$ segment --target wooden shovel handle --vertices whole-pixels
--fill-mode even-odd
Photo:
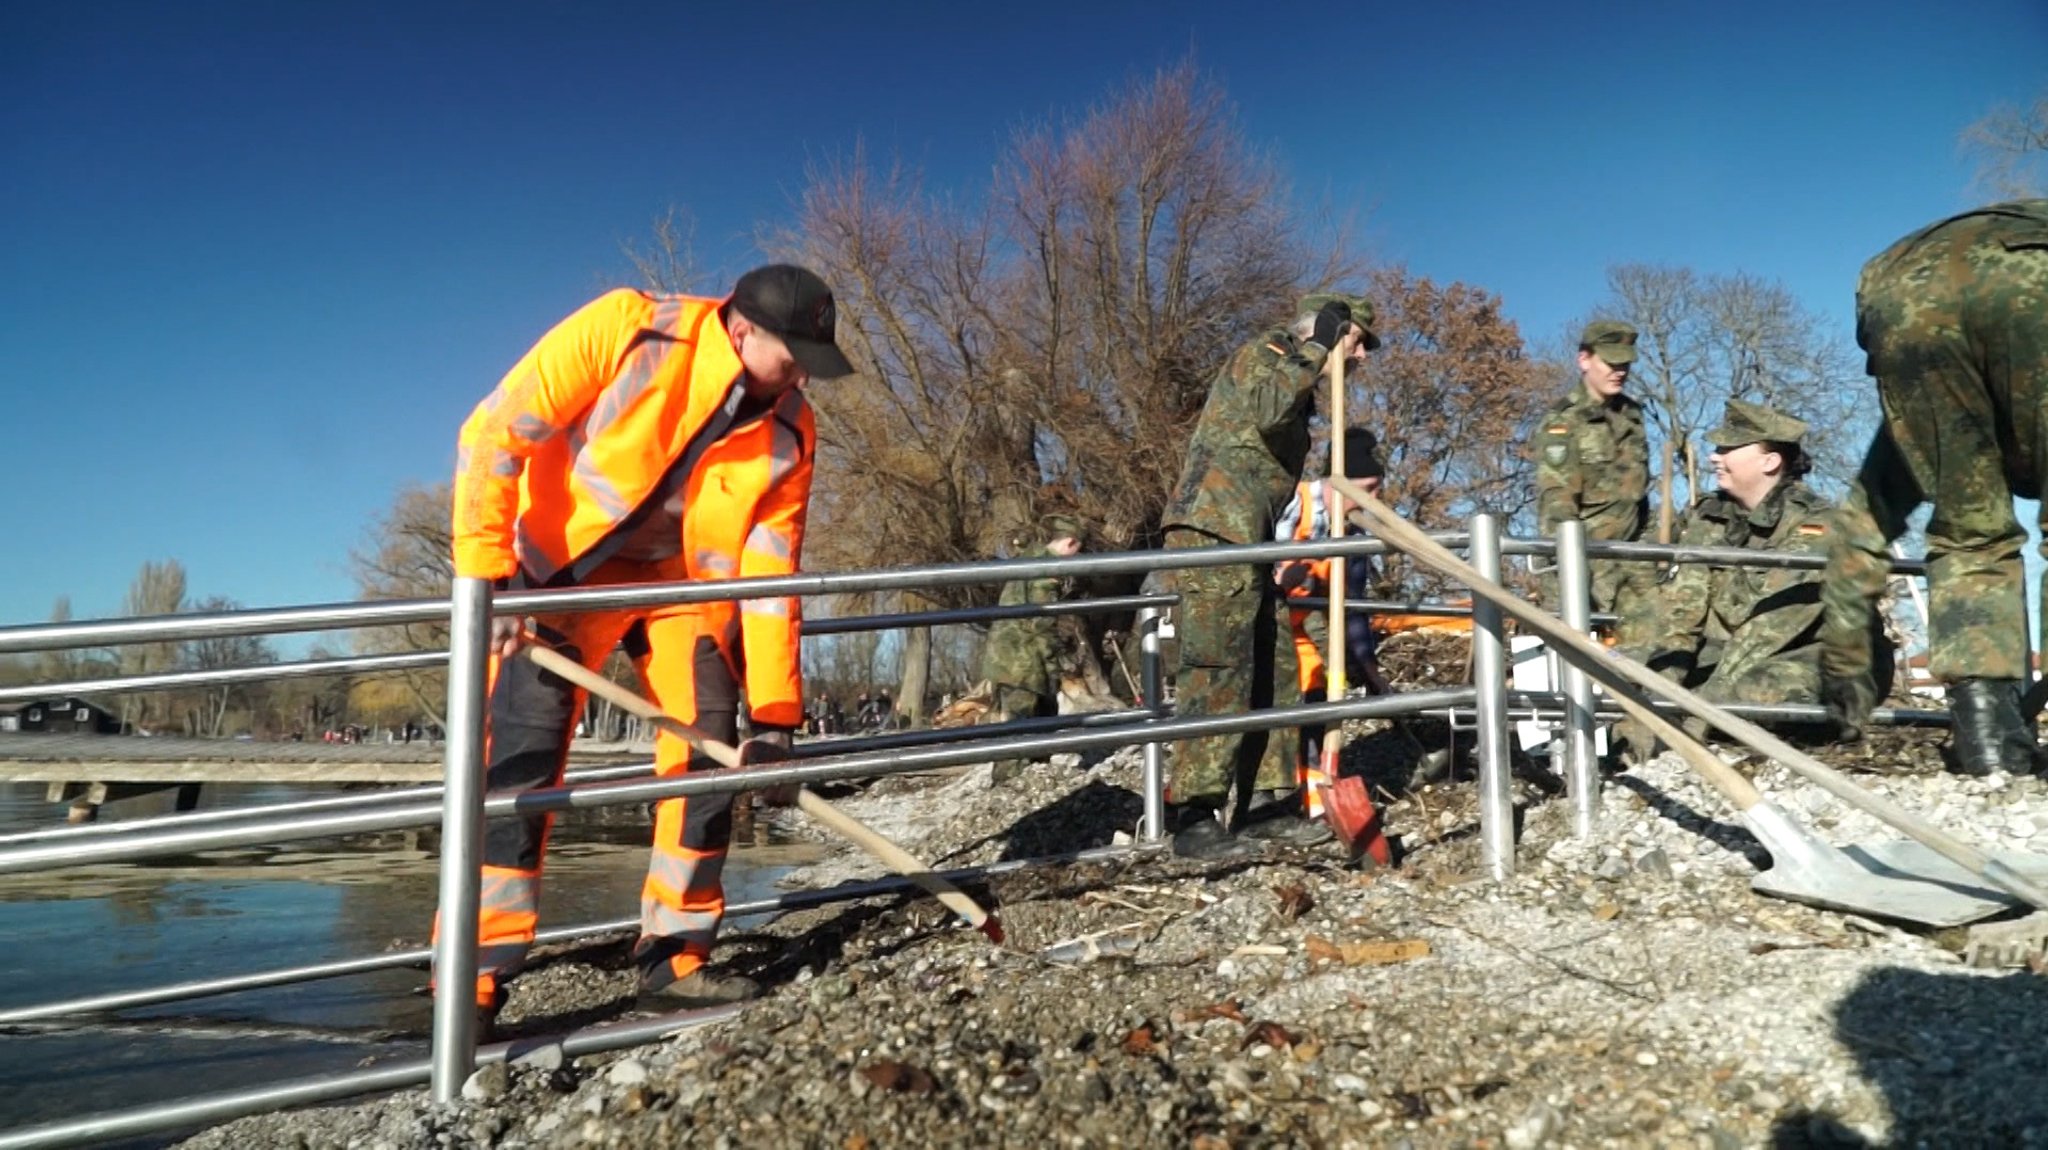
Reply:
[[[846,838],[934,896],[970,924],[1000,943],[1001,927],[974,899],[931,871],[928,866],[884,836],[807,790],[798,790],[797,806],[809,817]],[[680,737],[722,766],[741,767],[739,750],[666,713],[656,704],[547,647],[528,642],[520,650],[538,666]]]
[[[1435,570],[1468,584],[1473,591],[1529,627],[1627,704],[1624,689],[1631,685],[1675,704],[1690,715],[1712,724],[1744,745],[1779,762],[1820,787],[1904,833],[1977,876],[2004,889],[2037,908],[2048,909],[2048,890],[2003,865],[1993,866],[1990,857],[1889,801],[1854,784],[1843,775],[1752,723],[1705,700],[1628,657],[1606,650],[1547,612],[1523,600],[1488,579],[1345,478],[1333,476],[1332,481],[1356,507],[1356,519],[1384,541]]]

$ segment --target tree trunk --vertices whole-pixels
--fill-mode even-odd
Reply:
[[[1668,439],[1662,445],[1660,468],[1660,505],[1658,515],[1657,542],[1668,545],[1672,541],[1675,461],[1672,441]]]
[[[1699,497],[1698,486],[1698,461],[1695,449],[1689,439],[1685,444],[1683,453],[1689,493],[1695,501]]]
[[[902,678],[896,702],[896,710],[905,726],[917,725],[924,719],[924,704],[929,682],[932,640],[930,627],[907,630],[902,651]]]

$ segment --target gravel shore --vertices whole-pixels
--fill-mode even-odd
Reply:
[[[1959,959],[1963,931],[1924,932],[1753,895],[1747,881],[1769,859],[1718,798],[1670,755],[1608,779],[1596,837],[1573,839],[1568,806],[1539,771],[1524,772],[1518,873],[1502,884],[1482,878],[1470,778],[1407,787],[1383,807],[1405,857],[1393,871],[1360,871],[1333,846],[1207,866],[1154,854],[1011,874],[974,893],[999,907],[1009,937],[997,948],[928,900],[878,899],[731,925],[719,960],[771,987],[741,1018],[631,1052],[481,1070],[461,1104],[433,1107],[419,1090],[352,1107],[248,1118],[191,1139],[186,1147],[947,1146],[1439,1147],[2048,1146],[2048,1095],[2035,1087],[2048,1035],[2048,983],[2030,971],[1968,969]],[[1087,767],[1061,759],[994,787],[985,766],[946,777],[884,780],[840,801],[933,865],[961,865],[1108,845],[1137,820],[1138,756],[1131,750]],[[2048,853],[2048,793],[2036,779],[1967,780],[1938,772],[1933,736],[1901,731],[1821,758],[1886,771],[1860,780],[1984,846]],[[630,1014],[632,977],[622,941],[558,950],[518,981],[505,1017],[512,1033],[543,1033]],[[1768,798],[1838,844],[1898,837],[1774,766],[1744,762]],[[1357,766],[1389,788],[1403,765],[1384,748],[1433,736],[1361,724]],[[791,877],[806,886],[880,873],[844,850]],[[808,834],[796,814],[777,814],[783,834]]]

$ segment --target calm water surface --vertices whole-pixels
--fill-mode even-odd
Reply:
[[[340,959],[426,944],[436,897],[435,858],[388,835],[374,846],[331,842],[221,851],[150,861],[0,878],[0,1008]],[[0,1027],[0,1130],[206,1093],[350,1069],[365,1059],[424,1057],[431,1012],[422,970],[396,970],[131,1010],[93,1021]],[[635,915],[650,835],[644,818],[599,825],[573,817],[558,822],[550,850],[542,928]],[[791,860],[779,851],[737,851],[725,871],[730,901],[766,897]],[[0,833],[60,825],[63,807],[44,802],[41,784],[0,784]],[[201,809],[332,796],[332,788],[208,785]],[[102,814],[113,821],[169,812],[168,794],[111,804]]]

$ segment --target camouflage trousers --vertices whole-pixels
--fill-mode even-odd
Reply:
[[[1747,704],[1816,703],[1820,701],[1820,667],[1813,651],[1808,651],[1743,662],[1702,663],[1690,668],[1658,668],[1661,674],[1714,704]],[[1645,728],[1632,718],[1620,720],[1616,729],[1618,740],[1646,755],[1657,743]],[[1707,738],[1708,726],[1699,719],[1686,718],[1679,725],[1696,739]]]
[[[1279,598],[1268,566],[1234,566],[1191,569],[1178,573],[1177,586],[1182,599],[1175,621],[1179,650],[1176,679],[1176,712],[1183,716],[1220,715],[1295,704],[1300,700],[1292,635],[1278,623]],[[1236,785],[1240,805],[1249,800],[1250,789],[1273,790],[1294,787],[1299,760],[1299,731],[1285,729],[1180,741],[1174,760],[1172,795],[1176,802],[1221,808]],[[1168,549],[1208,546],[1214,541],[1197,533],[1175,530],[1167,534]]]
[[[982,673],[993,687],[993,722],[1056,714],[1056,641],[1046,628],[1031,626],[1041,620],[1005,621],[993,626],[983,656]],[[1015,775],[1024,768],[1025,760],[1004,760],[996,763],[995,774],[998,779]]]
[[[1612,613],[1619,619],[1612,627],[1617,643],[1624,648],[1653,645],[1656,637],[1653,617],[1656,609],[1657,566],[1635,561],[1593,560],[1589,562],[1589,600],[1592,613]],[[1543,604],[1553,613],[1562,614],[1562,594],[1555,572],[1542,575],[1539,588]]]
[[[1727,662],[1701,668],[1704,673],[1697,692],[1710,702],[1746,704],[1816,703],[1820,701],[1819,663],[1811,651],[1750,661],[1736,666]]]
[[[1879,256],[1866,265],[1858,293],[1858,336],[1878,385],[1884,420],[1840,517],[1824,590],[1824,665],[1831,676],[1847,678],[1859,673],[1870,655],[1869,614],[1887,579],[1887,545],[1906,530],[1906,517],[1924,500],[1935,506],[1926,530],[1929,586],[1928,652],[1930,672],[1945,684],[1967,678],[2020,679],[2026,677],[2028,648],[2022,550],[2026,536],[2013,513],[2012,498],[2039,498],[2048,424],[2048,235],[2037,226],[2010,249],[2004,241],[2012,222],[1977,218],[1953,224]]]

